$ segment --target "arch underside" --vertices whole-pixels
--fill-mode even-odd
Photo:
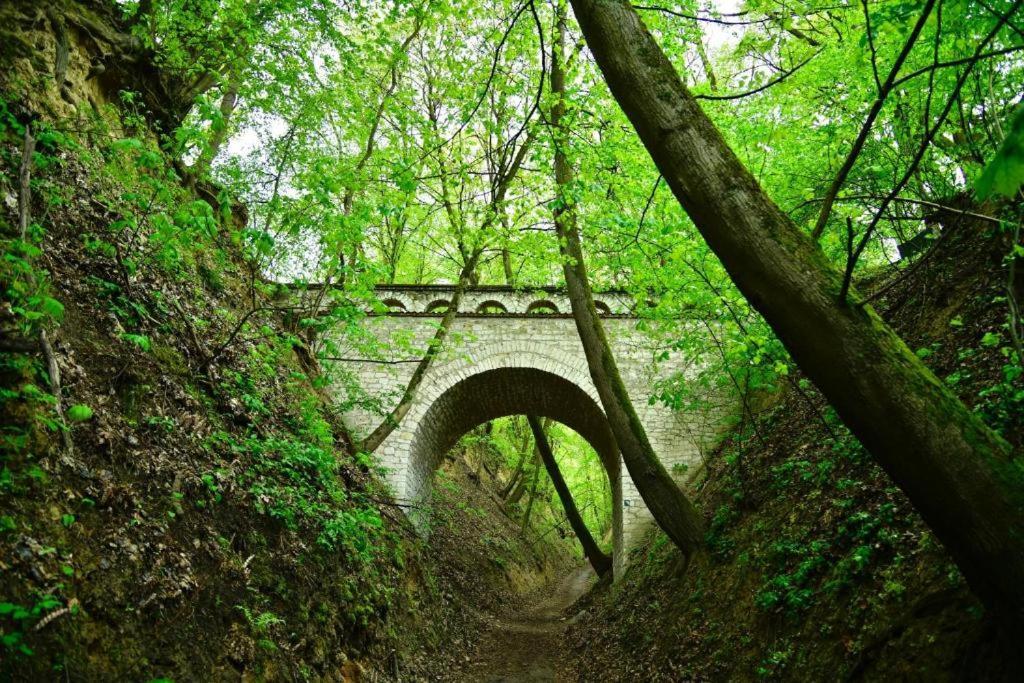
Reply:
[[[415,473],[410,479],[406,495],[408,499],[419,504],[429,502],[433,476],[443,457],[460,438],[475,427],[497,418],[520,414],[531,414],[549,418],[565,425],[580,434],[596,451],[604,464],[611,482],[614,548],[615,554],[620,553],[622,534],[620,459],[614,439],[603,411],[586,391],[576,384],[554,373],[532,367],[505,367],[478,372],[455,383],[434,400],[418,421],[410,446],[408,467]]]

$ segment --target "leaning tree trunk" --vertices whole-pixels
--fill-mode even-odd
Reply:
[[[687,557],[700,549],[704,538],[703,522],[698,512],[660,462],[635,411],[610,349],[601,321],[596,312],[584,262],[570,189],[573,181],[573,171],[566,154],[567,132],[562,122],[565,112],[565,79],[562,54],[564,49],[565,23],[564,9],[560,6],[558,32],[552,52],[551,86],[556,100],[549,117],[555,142],[554,163],[556,184],[560,195],[553,214],[563,259],[563,269],[573,314],[592,377],[627,469],[641,496],[659,525]]]
[[[423,357],[417,365],[398,403],[371,434],[359,444],[359,450],[368,453],[374,452],[398,426],[413,404],[418,389],[443,345],[449,331],[455,321],[462,298],[480,257],[481,250],[477,249],[472,254],[462,270],[448,307],[434,335],[430,341]]]
[[[539,418],[530,414],[527,418],[544,465],[562,504],[567,518],[583,549],[584,553],[598,575],[605,575],[612,567],[611,558],[600,549],[582,518],[571,493],[561,473]]]
[[[991,609],[1020,621],[1024,603],[1024,476],[1008,445],[970,412],[856,293],[851,291],[845,306],[840,300],[842,276],[819,248],[764,193],[681,82],[674,69],[627,0],[572,0],[579,24],[611,90],[677,198],[745,296],[773,328],[801,368],[818,385],[846,423],[906,494],[954,557],[973,589]]]

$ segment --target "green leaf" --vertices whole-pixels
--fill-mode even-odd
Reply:
[[[68,409],[66,416],[72,422],[83,422],[92,418],[93,412],[89,406],[82,404],[77,404]]]
[[[986,332],[983,336],[981,340],[981,344],[986,347],[991,348],[997,346],[1001,340],[999,335],[995,333],[991,332]]]
[[[124,333],[120,336],[123,340],[128,341],[136,345],[142,350],[147,352],[151,350],[151,342],[148,336],[128,333]]]
[[[51,297],[45,296],[41,298],[39,305],[39,310],[47,316],[59,322],[63,318],[64,306],[57,300]]]
[[[1014,117],[1011,128],[994,156],[988,163],[974,185],[979,198],[984,200],[996,194],[1012,198],[1024,182],[1024,105],[1018,105]]]

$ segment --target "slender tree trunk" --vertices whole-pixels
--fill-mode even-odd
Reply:
[[[418,388],[431,366],[434,359],[441,349],[449,331],[455,320],[462,297],[479,260],[481,249],[476,249],[463,268],[448,307],[434,336],[428,344],[427,350],[415,369],[399,402],[378,426],[360,445],[360,450],[369,453],[375,451],[400,423],[412,405]]]
[[[515,469],[510,477],[509,481],[500,493],[501,498],[507,500],[523,472],[529,451],[529,446],[528,442],[524,441],[520,450],[520,455]]]
[[[842,275],[815,244],[764,193],[681,82],[673,67],[626,0],[571,0],[589,46],[615,98],[633,124],[669,186],[744,295],[773,328],[805,373],[815,381],[846,423],[906,494],[953,556],[972,587],[990,609],[1019,621],[1024,609],[1024,493],[1020,465],[1012,459],[1011,448],[970,411],[938,380],[856,292],[851,291],[847,304],[841,304]]]
[[[537,416],[529,415],[527,418],[544,465],[563,506],[566,516],[583,549],[584,553],[598,575],[604,575],[612,568],[612,559],[600,549],[582,518],[569,489],[560,471],[540,420]]]
[[[563,122],[565,111],[565,78],[562,55],[564,49],[565,23],[564,9],[560,6],[559,29],[552,51],[551,86],[556,98],[550,117],[552,132],[555,138],[555,178],[559,193],[554,218],[563,259],[563,269],[573,314],[592,377],[627,469],[641,496],[659,525],[687,557],[700,549],[703,542],[703,521],[695,508],[660,462],[635,411],[610,349],[602,324],[595,308],[583,257],[570,188],[573,182],[573,172],[565,151],[568,137]]]
[[[532,469],[521,476],[518,483],[509,496],[506,501],[506,506],[510,508],[521,500],[528,487],[528,478],[531,478],[535,471],[541,467],[540,455],[535,445],[533,452],[533,456],[531,460]]]
[[[525,533],[528,529],[533,507],[537,493],[538,482],[539,478],[540,466],[537,462],[533,472],[528,501],[522,523],[522,532]]]
[[[694,21],[694,30],[696,31],[697,37],[695,44],[696,51],[708,81],[709,89],[713,92],[717,92],[717,79],[705,47],[703,32],[698,21]]]

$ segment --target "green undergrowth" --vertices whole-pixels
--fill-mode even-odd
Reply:
[[[959,571],[906,499],[808,382],[799,380],[800,391],[787,391],[777,405],[757,416],[756,423],[735,429],[714,455],[693,496],[706,519],[708,553],[686,565],[664,534],[656,534],[634,557],[625,579],[594,599],[583,622],[571,631],[573,642],[601,655],[577,658],[585,677],[600,672],[604,680],[1003,680],[1019,674]],[[1004,266],[1000,236],[965,233],[949,240],[947,248],[919,278],[894,289],[885,303],[890,310],[914,311],[914,315],[890,314],[890,319],[917,354],[976,412],[1013,444],[1021,443],[1024,413],[1017,408],[1024,393],[1006,322],[1006,302],[995,274]]]
[[[31,222],[23,240],[11,209],[0,212],[4,336],[31,346],[45,329],[64,369],[61,419],[42,356],[34,352],[1,355],[0,554],[5,558],[0,596],[0,663],[5,674],[32,680],[66,675],[76,679],[193,680],[232,674],[311,677],[365,654],[387,634],[381,625],[421,588],[404,584],[408,562],[417,562],[419,546],[400,518],[389,519],[375,501],[388,499],[368,458],[345,452],[317,389],[323,378],[307,376],[293,356],[301,329],[267,304],[271,288],[252,281],[250,260],[261,241],[223,194],[194,192],[147,136],[119,138],[98,118],[73,134],[33,123],[37,147],[32,161]],[[15,197],[25,127],[0,98],[1,190]],[[63,448],[61,432],[68,432],[74,450]]]

